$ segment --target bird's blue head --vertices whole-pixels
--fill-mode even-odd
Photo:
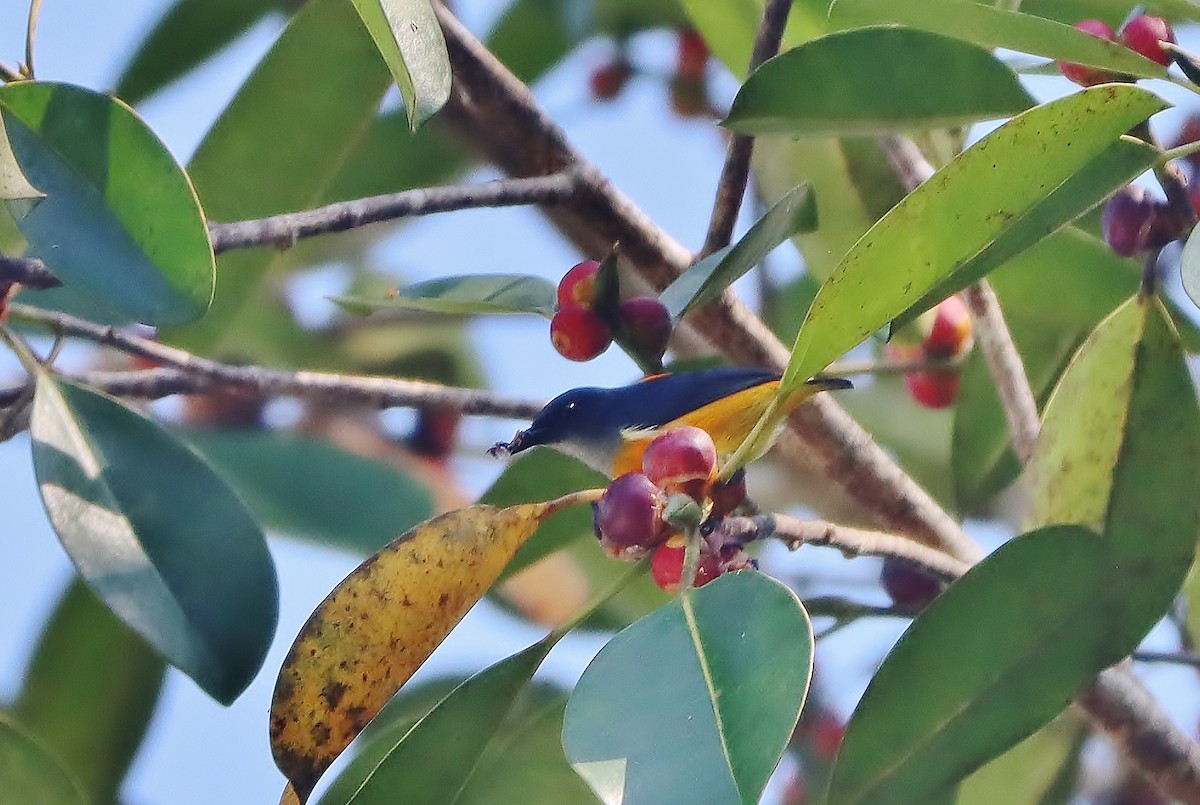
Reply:
[[[515,454],[539,445],[551,446],[576,457],[601,471],[607,471],[620,441],[620,431],[613,423],[609,397],[614,390],[597,388],[577,388],[563,393],[549,402],[539,413],[528,428],[517,432],[511,442],[499,444],[492,448],[493,453],[504,452]]]

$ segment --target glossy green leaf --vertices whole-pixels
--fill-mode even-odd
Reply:
[[[160,695],[165,669],[164,661],[138,636],[116,618],[77,577],[69,585],[45,627],[24,676],[24,683],[11,709],[15,718],[62,762],[92,802],[116,802],[118,790],[145,735]]]
[[[29,246],[28,255],[41,258],[64,283],[52,296],[107,320],[134,320],[156,325],[180,323],[201,317],[213,297],[214,265],[203,213],[187,175],[156,136],[129,107],[112,97],[70,85],[45,82],[16,82],[0,87],[0,111],[7,140],[0,140],[0,153],[8,153],[32,185],[47,196],[34,203],[6,202]],[[0,164],[11,161],[0,155]]]
[[[261,525],[269,529],[365,555],[374,553],[395,537],[435,514],[431,492],[417,479],[382,461],[360,456],[313,437],[283,432],[221,430],[217,431],[188,431],[181,434],[213,467],[240,496]]]
[[[138,103],[202,64],[272,12],[283,11],[299,3],[294,0],[177,0],[140,42],[117,80],[116,95],[132,105]]]
[[[1007,805],[1011,803],[1050,803],[1065,802],[1073,794],[1079,752],[1089,732],[1078,715],[1069,711],[994,760],[988,763],[966,778],[959,787],[956,805]]]
[[[1034,15],[965,0],[932,0],[920,3],[896,3],[885,0],[835,0],[829,11],[829,24],[834,30],[892,23],[951,36],[989,49],[1002,48],[1108,69],[1114,72],[1147,78],[1163,78],[1167,73],[1165,68],[1119,43],[1094,37],[1069,25]]]
[[[756,803],[789,738],[806,695],[812,667],[812,632],[806,613],[793,593],[775,580],[755,572],[737,572],[685,593],[615,636],[587,667],[567,705],[562,741],[569,761],[603,801],[627,804],[695,801]],[[654,657],[654,673],[647,674],[646,661]]]
[[[237,497],[199,457],[150,420],[110,397],[43,375],[38,378],[31,423],[34,468],[45,508],[66,550],[82,576],[119,617],[217,700],[228,704],[243,691],[260,668],[276,626],[278,598],[274,568],[260,530]]]
[[[556,640],[549,638],[478,673],[457,688],[422,719],[385,755],[347,803],[356,805],[402,801],[421,802],[453,802],[470,780],[488,746],[500,733],[518,695],[529,685],[530,679]]]
[[[843,133],[866,134],[890,133],[897,130],[941,128],[1006,117],[1029,108],[1034,103],[1013,72],[982,47],[944,36],[908,28],[876,27],[834,33],[813,40],[763,63],[747,80],[738,93],[723,124],[737,133],[781,133],[797,136],[817,136]],[[879,70],[879,64],[893,65],[895,69]]]
[[[1158,97],[1132,86],[1102,85],[1035,108],[1013,119],[968,149],[903,200],[869,230],[844,257],[819,292],[798,335],[785,376],[785,387],[799,384],[911,306],[963,264],[990,249],[998,256],[997,240],[1018,226],[1026,247],[1051,232],[1035,227],[1037,208],[1101,159],[1106,165],[1118,138],[1134,125],[1164,107]],[[1003,246],[1009,257],[1019,251],[1010,240]],[[1130,169],[1138,173],[1137,160],[1127,159]]]
[[[672,318],[678,319],[692,309],[719,296],[722,291],[759,263],[776,247],[796,233],[812,231],[817,227],[817,204],[807,184],[794,188],[776,203],[734,244],[704,258],[691,266],[672,282],[660,295],[660,300],[670,311]]]
[[[540,315],[547,318],[553,316],[556,304],[556,285],[541,277],[529,275],[495,274],[479,274],[444,277],[413,284],[400,289],[382,299],[347,296],[332,298],[338,305],[352,312],[365,315],[378,310],[393,309],[413,309],[452,314],[502,314],[525,313]]]
[[[389,67],[404,100],[411,129],[415,130],[441,108],[449,98],[451,86],[451,70],[442,31],[429,0],[351,0]]]
[[[1200,306],[1200,238],[1193,229],[1186,242],[1180,258],[1180,265],[1182,285],[1185,291],[1194,304]]]
[[[1122,0],[1024,0],[1019,7],[1025,12],[1057,20],[1069,24],[1089,17],[1102,19],[1116,28],[1130,12],[1130,5]],[[1190,0],[1151,0],[1143,5],[1149,13],[1167,17],[1172,20],[1200,20],[1200,9]]]
[[[761,22],[764,4],[763,0],[724,0],[720,3],[709,0],[679,0],[694,27],[702,34],[713,53],[739,79],[745,77],[756,32]],[[819,0],[796,0],[789,14],[781,49],[789,49],[826,32],[825,4]]]
[[[1097,535],[1077,526],[1057,526],[1022,535],[1004,545],[953,584],[913,622],[876,673],[850,721],[831,780],[829,801],[838,805],[923,803],[1048,722],[1103,668],[1129,653],[1153,622],[1145,622],[1136,631],[1120,621],[1125,602],[1141,583],[1115,570]]]
[[[5,783],[0,789],[0,805],[85,805],[89,801],[57,759],[19,725],[0,712],[0,779]]]
[[[241,220],[308,208],[325,200],[335,177],[359,147],[376,119],[378,107],[392,80],[355,10],[344,0],[311,0],[298,12],[205,137],[190,164],[190,171],[210,219],[221,221]],[[275,360],[280,345],[305,340],[306,334],[281,307],[277,284],[289,258],[273,249],[249,249],[223,254],[219,262],[221,277],[210,313],[193,326],[160,330],[161,340],[201,353]],[[312,76],[320,76],[320,91],[297,91],[297,87],[311,87]],[[273,322],[274,329],[263,327],[264,319]]]

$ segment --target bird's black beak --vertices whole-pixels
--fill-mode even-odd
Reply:
[[[488,453],[495,458],[501,455],[512,455],[518,453],[527,448],[533,446],[534,442],[529,438],[527,430],[519,430],[510,442],[499,442],[489,448]]]

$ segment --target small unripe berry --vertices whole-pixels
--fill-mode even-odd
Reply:
[[[565,306],[573,304],[591,308],[595,297],[595,283],[600,263],[594,260],[585,260],[578,263],[567,272],[560,281],[557,287],[557,301],[560,306]]]
[[[663,590],[673,593],[680,589],[682,571],[686,549],[686,539],[680,535],[674,535],[657,547],[651,560],[651,573],[657,585]],[[698,588],[720,575],[719,559],[716,555],[702,552],[699,558],[694,584]]]
[[[1176,43],[1171,25],[1163,18],[1151,15],[1139,15],[1130,20],[1119,33],[1120,41],[1132,50],[1165,67],[1171,63],[1170,53],[1162,47],[1161,42]]]
[[[942,587],[941,582],[906,563],[889,558],[884,560],[880,578],[883,587],[898,608],[910,613],[915,613],[922,610],[940,594]]]
[[[593,359],[605,351],[610,344],[612,339],[609,329],[597,314],[591,310],[580,305],[563,305],[551,320],[550,329],[552,343],[554,347],[562,356],[575,361],[585,361]]]
[[[701,35],[693,29],[681,29],[678,35],[677,58],[678,73],[683,76],[696,77],[703,75],[709,59],[709,48]]]
[[[909,394],[917,403],[927,408],[938,409],[949,407],[956,400],[961,382],[960,371],[955,370],[931,370],[906,373],[904,377]]]
[[[621,548],[630,546],[651,547],[662,541],[667,534],[667,526],[661,518],[665,497],[661,490],[644,475],[639,473],[629,473],[613,479],[594,508],[594,524],[598,537],[604,542]]]
[[[692,426],[684,426],[666,431],[652,440],[643,455],[643,471],[650,481],[668,493],[682,493],[698,501],[704,499],[717,474],[717,450],[711,437],[705,430]]]
[[[1085,87],[1116,80],[1117,75],[1101,68],[1082,65],[1070,62],[1058,61],[1058,67],[1063,76],[1075,83]],[[1075,28],[1098,38],[1112,41],[1116,41],[1116,35],[1112,28],[1106,22],[1095,19],[1089,19],[1075,23]]]
[[[620,303],[619,315],[628,333],[631,344],[640,354],[648,357],[661,358],[666,349],[671,335],[672,325],[670,314],[666,307],[657,299],[652,297],[635,297]]]
[[[617,97],[625,86],[632,75],[632,68],[628,61],[619,58],[595,68],[589,77],[589,84],[592,97],[597,100],[611,100]]]
[[[959,296],[953,295],[942,301],[935,309],[935,317],[928,335],[924,343],[925,354],[932,358],[949,358],[962,354],[970,348],[972,335],[972,321],[968,309]]]
[[[1120,190],[1109,199],[1103,211],[1102,226],[1105,240],[1116,254],[1127,257],[1146,250],[1151,244],[1152,227],[1160,205],[1149,196],[1145,188],[1131,184]]]

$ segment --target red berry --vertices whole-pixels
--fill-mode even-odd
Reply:
[[[1162,47],[1161,42],[1175,43],[1175,38],[1170,24],[1163,18],[1151,15],[1139,15],[1130,20],[1120,32],[1120,41],[1132,50],[1165,67],[1171,63],[1170,53]]]
[[[1119,76],[1106,70],[1099,68],[1061,61],[1057,63],[1063,76],[1075,83],[1084,86],[1090,86],[1115,80]],[[1077,22],[1074,27],[1098,38],[1112,41],[1116,41],[1116,34],[1108,24],[1095,18]]]
[[[658,586],[665,591],[673,593],[680,589],[682,570],[686,548],[686,539],[680,535],[674,535],[657,547],[651,560],[651,574]],[[702,552],[698,562],[694,586],[701,587],[721,574],[718,557],[714,554]]]
[[[914,614],[922,610],[940,594],[942,586],[940,581],[905,563],[892,559],[884,559],[880,579],[883,587],[898,608]]]
[[[945,408],[953,404],[959,391],[961,380],[960,372],[956,370],[931,370],[905,373],[905,383],[911,397],[922,406],[935,409]]]
[[[812,729],[811,741],[814,752],[823,760],[832,761],[836,755],[844,737],[847,726],[829,712],[823,712],[818,717],[816,723]]]
[[[552,319],[550,325],[551,339],[554,347],[562,356],[575,361],[585,361],[593,359],[605,351],[611,342],[612,336],[606,325],[594,311],[579,305],[571,304],[562,306]]]
[[[651,297],[635,297],[622,302],[619,308],[619,315],[627,330],[632,346],[643,355],[657,359],[662,357],[671,336],[672,324],[669,311],[658,299]]]
[[[683,493],[698,501],[704,499],[717,474],[717,450],[711,437],[705,430],[692,426],[684,426],[666,431],[652,440],[643,455],[642,470],[650,481],[668,493]]]
[[[618,96],[632,75],[632,66],[623,59],[618,58],[596,68],[590,75],[589,83],[592,97],[597,100],[611,100]]]
[[[709,57],[709,48],[701,35],[693,29],[681,29],[678,36],[677,55],[678,73],[683,76],[698,77],[704,73]]]
[[[962,354],[970,348],[972,333],[972,322],[969,311],[959,296],[953,295],[942,301],[935,309],[936,313],[930,331],[924,342],[924,349],[927,356],[935,358],[943,357],[947,358]]]
[[[594,301],[596,276],[600,266],[600,262],[593,260],[585,260],[578,263],[567,272],[560,281],[557,290],[557,301],[560,306],[575,305],[590,307]]]
[[[1103,211],[1102,226],[1105,239],[1115,254],[1127,257],[1146,250],[1151,244],[1152,236],[1151,232],[1159,205],[1142,186],[1130,185],[1117,192],[1108,201]]]
[[[667,526],[661,517],[666,495],[644,475],[639,473],[629,473],[612,480],[594,509],[594,525],[598,536],[603,542],[622,548],[631,546],[652,547],[662,541],[667,534]]]

